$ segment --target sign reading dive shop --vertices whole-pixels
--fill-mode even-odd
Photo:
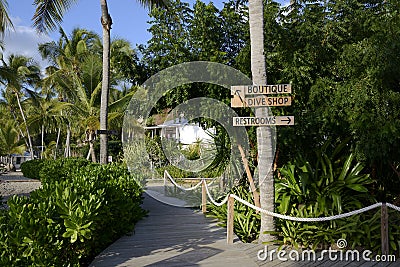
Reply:
[[[238,95],[234,95],[231,101],[231,107],[251,107],[272,106],[290,106],[291,104],[291,98],[290,96],[280,97],[269,97],[265,96],[251,97],[252,98],[247,97],[243,99],[239,96]]]
[[[268,117],[233,117],[233,126],[259,126],[290,125],[294,125],[294,116],[270,116]]]

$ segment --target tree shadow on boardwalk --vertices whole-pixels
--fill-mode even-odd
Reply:
[[[202,214],[191,209],[170,206],[157,201],[146,195],[144,201],[143,208],[150,211],[148,217],[141,221],[136,225],[134,234],[130,236],[124,236],[96,257],[91,266],[95,267],[128,266],[231,266],[256,266],[254,262],[243,252],[238,248],[234,246],[226,244],[226,229],[218,227],[214,221],[204,217]]]

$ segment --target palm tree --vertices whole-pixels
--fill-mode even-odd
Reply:
[[[270,211],[274,211],[274,185],[272,165],[274,157],[271,141],[272,143],[273,129],[270,127],[257,127],[258,159],[258,168],[260,192],[260,203],[262,208]],[[264,25],[263,16],[264,12],[263,5],[263,0],[249,0],[249,19],[250,31],[251,53],[251,68],[253,83],[255,85],[262,85],[267,84],[266,65],[264,51]],[[263,232],[267,231],[274,231],[274,222],[272,217],[262,213],[261,216],[261,225],[259,241],[261,242],[270,241],[274,238],[270,235]],[[268,108],[257,108],[255,112],[256,117],[268,116]]]
[[[103,62],[102,77],[101,104],[100,109],[100,130],[107,130],[108,110],[108,104],[110,73],[110,33],[112,22],[108,9],[107,0],[100,0],[101,12],[101,19],[103,34],[103,55],[102,64]],[[63,14],[76,0],[35,0],[36,10],[33,18],[35,27],[42,32],[53,29],[62,22]],[[108,159],[107,150],[107,134],[100,134],[100,163],[106,164]],[[151,8],[153,6],[165,6],[165,0],[137,0],[143,5]]]
[[[6,86],[6,95],[9,97],[14,96],[20,112],[21,117],[25,126],[26,135],[28,140],[28,144],[31,158],[33,159],[33,148],[32,141],[28,126],[26,117],[22,105],[21,97],[23,97],[25,92],[31,95],[32,91],[29,88],[39,83],[40,77],[40,69],[38,65],[29,58],[24,56],[16,55],[11,54],[8,59],[8,64],[3,60],[3,66],[0,67],[0,74],[6,74],[13,73],[13,75],[2,75],[1,79]]]
[[[82,63],[92,53],[91,49],[99,39],[98,35],[93,32],[78,28],[75,28],[69,37],[60,27],[59,31],[61,36],[58,42],[50,42],[39,45],[39,50],[43,58],[48,60],[53,64],[45,69],[47,77],[43,80],[42,88],[45,94],[55,94],[58,98],[60,102],[74,103],[78,97],[76,88],[77,84],[81,83]],[[71,121],[67,121],[67,131],[64,156],[67,157],[71,156],[70,142],[71,136]],[[64,116],[70,111],[62,111]],[[56,150],[58,146],[58,142],[56,142]],[[60,133],[61,129],[60,127],[58,131]],[[92,92],[85,92],[90,94]]]
[[[66,122],[67,120],[66,116],[64,116],[62,111],[70,107],[71,103],[60,102],[56,99],[52,99],[48,96],[44,98],[36,95],[28,100],[31,104],[30,106],[32,109],[31,115],[27,121],[29,126],[39,132],[41,132],[41,158],[43,158],[43,154],[45,145],[44,141],[45,131],[50,132],[54,131]]]
[[[16,128],[16,122],[11,120],[5,122],[0,124],[0,145],[2,148],[4,153],[6,153],[9,158],[7,163],[11,163],[11,154],[15,153],[18,154],[22,154],[25,150],[25,145],[20,143],[18,132]]]
[[[8,4],[7,0],[0,0],[0,35],[3,35],[6,30],[13,27],[13,25],[10,19],[7,11],[8,5]]]

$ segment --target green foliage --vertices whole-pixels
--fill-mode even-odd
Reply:
[[[86,159],[80,158],[65,158],[53,161],[46,161],[44,165],[41,169],[39,173],[40,180],[44,183],[51,183],[55,181],[61,181],[74,174],[84,167],[88,166],[96,166]]]
[[[49,161],[47,160],[37,159],[32,160],[26,161],[21,164],[21,170],[24,176],[25,177],[35,179],[39,179],[40,177],[40,172],[43,167],[47,165]]]
[[[260,213],[257,213],[256,211],[237,201],[235,201],[234,208],[234,233],[238,236],[241,241],[249,243],[257,239],[259,234],[260,222]],[[219,225],[226,228],[227,222],[227,205],[225,204],[219,207],[212,204],[207,204],[207,216],[215,218],[220,221]],[[233,187],[229,193],[234,194],[243,199],[253,204],[254,204],[253,197],[252,193],[248,189],[248,185],[238,185],[240,186]],[[222,197],[221,199],[216,201],[222,201]]]
[[[174,179],[177,178],[183,178],[194,177],[198,177],[198,175],[196,173],[188,171],[186,171],[172,165],[168,165],[158,168],[157,169],[158,174],[162,176],[163,176],[165,171],[169,171],[168,172]]]
[[[142,190],[137,183],[134,176],[130,175],[126,169],[117,165],[84,164],[82,160],[68,159],[56,161],[47,164],[47,171],[42,172],[46,177],[42,177],[42,188],[32,192],[30,198],[13,196],[8,202],[9,210],[2,210],[0,216],[0,249],[1,253],[0,266],[86,266],[91,260],[96,255],[117,238],[126,233],[132,231],[136,222],[144,215],[144,211],[140,208]],[[59,169],[57,173],[60,177],[48,175],[52,167],[54,170]]]
[[[329,154],[327,152],[328,143],[316,153],[315,161],[311,162],[306,161],[300,156],[292,163],[288,163],[279,169],[280,176],[276,177],[276,209],[278,213],[296,217],[321,217],[334,215],[359,209],[375,202],[374,198],[370,194],[372,180],[367,174],[363,173],[364,166],[356,161],[353,154],[343,152],[344,144],[338,146],[334,151]],[[277,232],[273,233],[279,236],[282,245],[291,245],[297,248],[302,247],[311,247],[315,249],[319,245],[328,246],[335,243],[339,238],[345,238],[350,248],[362,247],[379,251],[381,243],[380,236],[380,211],[375,210],[342,219],[324,222],[296,222],[288,220],[276,219]],[[398,239],[400,232],[399,224],[391,224],[390,232],[391,250],[396,252],[400,246],[393,241]],[[390,215],[392,221],[398,221],[400,216],[394,212]]]

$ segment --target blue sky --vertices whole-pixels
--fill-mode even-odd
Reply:
[[[16,53],[30,56],[41,63],[41,58],[37,51],[37,44],[53,40],[57,40],[59,36],[58,31],[50,32],[49,35],[38,35],[32,27],[32,23],[31,19],[34,13],[35,9],[33,5],[33,0],[9,0],[9,12],[15,27],[15,31],[8,32],[4,39],[5,50],[4,52],[5,56],[11,53]],[[112,1],[108,1],[109,12],[113,20],[113,24],[110,36],[128,39],[134,48],[137,44],[145,44],[150,37],[151,37],[147,30],[149,26],[146,21],[149,21],[148,10],[144,8],[134,0],[116,0]],[[99,0],[79,0],[66,12],[62,26],[67,34],[71,33],[72,29],[76,27],[80,27],[94,31],[101,35],[100,12],[100,7]],[[223,0],[217,0],[212,2],[221,9]],[[194,3],[196,0],[190,0],[189,3]],[[202,0],[208,2],[208,0]],[[281,2],[287,1],[283,0]]]

